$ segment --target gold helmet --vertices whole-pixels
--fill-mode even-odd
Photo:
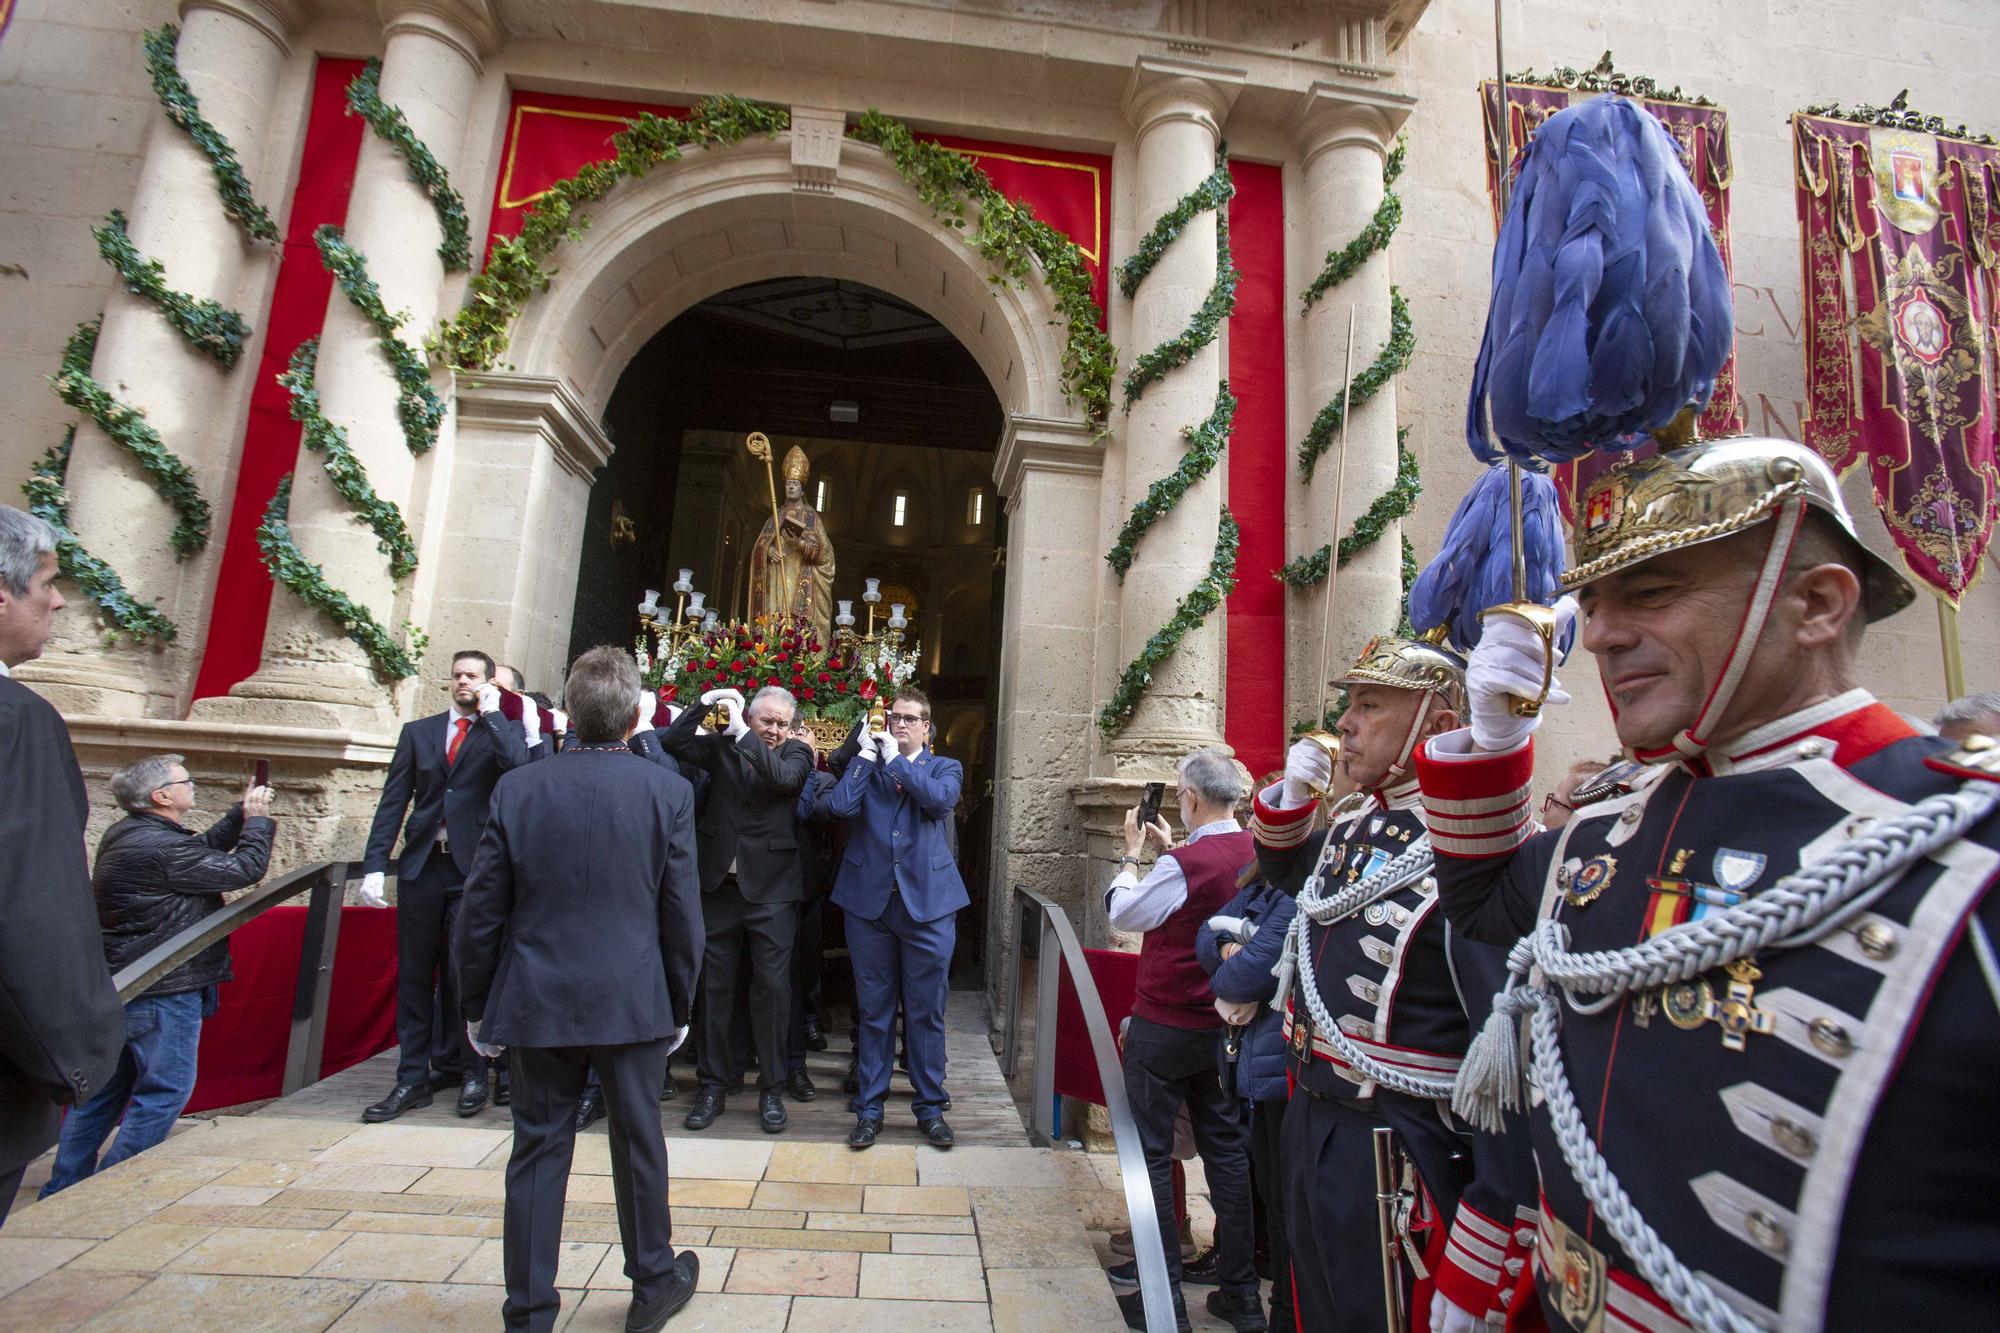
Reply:
[[[1562,587],[1573,590],[1611,573],[1663,554],[1725,537],[1773,517],[1782,501],[1795,497],[1829,517],[1854,541],[1863,562],[1863,610],[1868,621],[1883,619],[1910,604],[1916,593],[1900,572],[1861,543],[1832,471],[1814,450],[1782,439],[1735,437],[1678,449],[1620,465],[1592,482],[1577,510],[1573,536],[1576,563],[1562,577]]]
[[[1462,715],[1466,712],[1465,659],[1443,643],[1380,634],[1369,641],[1353,665],[1332,683],[1342,689],[1360,684],[1375,684],[1403,690],[1436,692],[1440,704]]]
[[[803,483],[809,474],[809,464],[806,454],[800,446],[794,445],[787,451],[782,463],[782,475],[784,479]]]

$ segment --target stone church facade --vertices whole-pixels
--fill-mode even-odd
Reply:
[[[215,514],[208,548],[179,559],[166,538],[177,518],[131,453],[84,420],[66,474],[72,530],[180,628],[166,648],[109,644],[80,598],[45,659],[16,673],[63,708],[91,778],[140,754],[175,750],[217,794],[239,783],[253,755],[276,761],[284,864],[356,856],[398,721],[435,709],[451,648],[476,644],[549,683],[567,656],[590,487],[615,449],[602,417],[623,370],[649,338],[693,305],[748,283],[803,276],[862,283],[928,313],[976,358],[1002,408],[989,481],[1005,516],[1003,626],[994,656],[992,884],[1025,884],[1071,904],[1099,939],[1114,827],[1139,787],[1193,746],[1233,742],[1253,769],[1267,768],[1318,698],[1321,598],[1310,589],[1266,593],[1260,613],[1217,610],[1179,639],[1121,729],[1100,732],[1097,712],[1209,565],[1225,510],[1262,513],[1263,548],[1288,560],[1344,531],[1397,479],[1399,426],[1421,467],[1425,499],[1341,571],[1330,643],[1336,663],[1397,619],[1402,536],[1424,557],[1475,469],[1458,434],[1492,244],[1475,88],[1492,68],[1491,8],[1477,0],[1044,0],[1040,3],[867,0],[15,0],[0,42],[0,292],[5,298],[0,480],[11,503],[34,462],[76,417],[45,384],[74,325],[103,310],[92,373],[186,461]],[[555,282],[526,302],[499,367],[431,375],[448,414],[432,451],[407,450],[377,329],[336,289],[325,303],[316,374],[320,406],[409,525],[418,569],[401,580],[320,468],[300,457],[288,520],[299,549],[384,625],[422,624],[432,647],[418,676],[389,687],[331,618],[277,588],[249,672],[218,693],[200,691],[204,657],[243,613],[218,573],[246,530],[231,524],[282,247],[249,242],[222,209],[209,160],[163,116],[147,84],[141,33],[178,21],[178,68],[282,230],[298,190],[319,61],[380,57],[382,90],[463,195],[481,254],[519,90],[682,106],[724,92],[789,108],[791,128],[666,165],[612,190],[557,258]],[[1953,120],[2000,130],[2000,95],[1978,64],[1994,33],[1977,0],[1904,5],[1706,0],[1689,5],[1505,5],[1511,66],[1586,65],[1609,46],[1625,64],[1709,95],[1730,110],[1738,158],[1735,221],[1740,381],[1752,431],[1796,435],[1800,413],[1799,278],[1784,116],[1812,101],[1911,98]],[[1066,387],[1064,326],[1045,283],[1004,284],[878,149],[843,136],[872,107],[929,134],[1102,155],[1110,168],[1101,270],[1134,253],[1148,228],[1214,171],[1219,149],[1273,173],[1266,267],[1277,295],[1254,357],[1243,313],[1143,395],[1094,422]],[[1103,558],[1134,504],[1179,463],[1223,382],[1256,373],[1270,448],[1283,460],[1344,382],[1351,310],[1357,371],[1392,334],[1392,285],[1408,302],[1418,347],[1406,371],[1351,413],[1344,466],[1237,473],[1227,456],[1153,525],[1122,580]],[[461,307],[468,283],[438,258],[439,215],[389,142],[362,136],[344,228],[412,343]],[[1121,378],[1138,354],[1178,336],[1217,281],[1216,212],[1197,212],[1131,296],[1108,283],[1107,323]],[[88,230],[115,206],[175,288],[244,312],[254,331],[234,371],[195,351],[99,261]],[[1870,638],[1869,683],[1897,707],[1926,715],[1944,700],[1934,614],[1926,600]],[[1297,295],[1376,212],[1397,139],[1408,142],[1401,233],[1327,298],[1304,306]],[[1605,750],[1610,730],[1583,663],[1569,683],[1580,704],[1548,728],[1558,759]],[[1961,619],[1970,689],[2000,685],[1992,584],[1974,591]],[[1011,924],[996,893],[985,925],[989,988]],[[1850,495],[1877,544],[1882,534],[1859,479]],[[1262,719],[1241,715],[1255,674]]]

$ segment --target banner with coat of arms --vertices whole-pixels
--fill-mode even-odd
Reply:
[[[1614,72],[1608,51],[1593,69],[1584,72],[1562,66],[1547,76],[1532,72],[1508,77],[1504,156],[1496,81],[1482,80],[1481,92],[1487,183],[1496,233],[1501,219],[1499,188],[1501,163],[1511,163],[1545,120],[1574,102],[1609,92],[1626,96],[1662,121],[1680,149],[1682,160],[1704,203],[1725,269],[1734,277],[1729,214],[1733,167],[1727,110],[1677,87],[1663,88],[1649,78]],[[1696,423],[1703,439],[1743,433],[1746,423],[1737,386],[1737,359],[1733,352],[1718,375],[1712,399]],[[1595,451],[1581,460],[1552,469],[1565,519],[1574,520],[1572,497],[1585,491],[1595,476],[1626,457]],[[1636,452],[1639,457],[1652,450],[1650,444]]]
[[[2000,378],[1994,361],[2000,321],[2000,144],[1945,132],[1941,123],[1905,110],[1900,98],[1889,108],[1813,108],[1792,116],[1798,214],[1801,220],[1806,388],[1805,440],[1842,473],[1867,461],[1876,503],[1907,568],[1955,607],[1977,580],[2000,500],[2000,475],[1995,463],[1995,412],[2000,409]]]

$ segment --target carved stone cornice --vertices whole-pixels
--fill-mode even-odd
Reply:
[[[1124,109],[1139,138],[1163,121],[1188,120],[1203,124],[1217,137],[1247,79],[1245,70],[1181,58],[1147,55],[1136,61],[1124,98]]]
[[[591,416],[568,379],[506,372],[482,371],[468,373],[456,381],[456,407],[460,428],[479,427],[539,435],[548,442],[560,466],[588,483],[609,459],[615,447],[599,423]]]
[[[1103,469],[1103,451],[1089,425],[1085,422],[1016,415],[1009,416],[996,456],[993,474],[997,493],[1011,502],[1016,497],[1024,474],[1031,470],[1078,475],[1101,476]]]

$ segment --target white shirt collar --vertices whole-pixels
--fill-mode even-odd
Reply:
[[[1232,815],[1199,827],[1192,831],[1187,840],[1190,843],[1212,834],[1228,833],[1241,831],[1241,825]]]
[[[11,672],[7,664],[4,660],[0,660],[0,678],[10,678]]]
[[[1766,752],[1818,729],[1835,720],[1870,706],[1877,701],[1870,691],[1857,687],[1762,724],[1725,742],[1712,744],[1705,757],[1712,771],[1720,775],[1740,766],[1746,758]],[[1749,766],[1755,768],[1769,766],[1752,762]]]

